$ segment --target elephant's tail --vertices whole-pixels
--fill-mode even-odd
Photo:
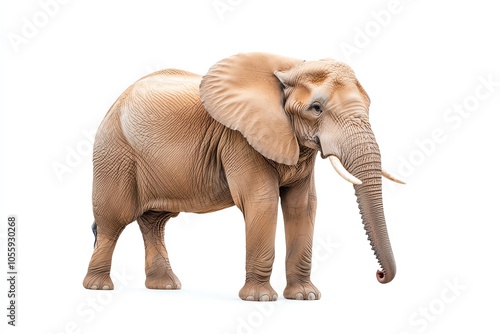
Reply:
[[[95,239],[94,244],[94,248],[95,248],[97,240],[97,224],[94,222],[93,221],[92,227],[92,231],[94,235]]]

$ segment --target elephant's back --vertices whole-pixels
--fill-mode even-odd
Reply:
[[[199,75],[187,71],[176,69],[166,69],[152,73],[138,80],[135,84],[130,87],[128,92],[130,97],[138,97],[150,94],[159,93],[164,93],[171,95],[180,94],[182,95],[195,93],[195,95],[199,96],[199,87],[202,77]]]
[[[199,87],[201,76],[181,70],[162,70],[149,75],[139,80],[125,92],[125,96],[120,109],[120,124],[124,135],[128,142],[136,149],[140,151],[146,150],[152,145],[166,142],[174,143],[185,133],[185,129],[204,117],[205,112],[202,106],[199,94]]]
[[[121,118],[122,124],[126,124],[130,121],[141,122],[146,122],[150,120],[157,121],[159,117],[177,117],[183,115],[179,112],[183,109],[185,115],[191,109],[201,104],[199,92],[199,87],[201,80],[201,76],[182,70],[169,69],[153,73],[140,79],[134,84],[124,93],[125,97],[121,110]]]

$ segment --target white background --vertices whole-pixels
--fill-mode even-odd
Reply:
[[[500,87],[499,11],[488,0],[464,1],[364,1],[282,1],[246,0],[161,1],[67,1],[3,1],[0,9],[2,81],[1,94],[3,148],[2,157],[1,262],[6,262],[6,221],[9,214],[19,215],[19,243],[18,328],[6,326],[7,280],[1,279],[2,328],[11,333],[91,333],[165,331],[180,333],[499,333],[499,283],[498,163]],[[202,74],[216,61],[236,53],[254,51],[269,52],[306,59],[334,58],[349,62],[372,99],[370,118],[381,149],[385,168],[406,178],[406,187],[384,182],[384,202],[388,227],[398,268],[395,281],[383,286],[374,279],[377,265],[364,233],[352,188],[332,171],[327,161],[317,160],[318,215],[316,220],[313,281],[323,292],[320,302],[296,302],[283,299],[284,246],[282,220],[278,224],[275,267],[271,281],[281,298],[275,303],[251,303],[240,301],[237,295],[244,282],[244,229],[242,215],[234,208],[206,215],[182,214],[167,224],[166,239],[172,264],[184,287],[179,291],[156,291],[144,289],[144,250],[138,226],[134,222],[123,232],[114,254],[113,273],[116,289],[112,292],[89,291],[81,287],[93,246],[91,193],[92,173],[90,146],[93,132],[118,95],[138,78],[160,68],[179,68]],[[214,4],[227,4],[226,12],[216,11]],[[67,166],[63,174],[55,172],[54,166]],[[453,112],[461,107],[465,116]]]

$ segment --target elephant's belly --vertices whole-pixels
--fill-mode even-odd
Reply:
[[[151,198],[144,202],[141,212],[144,212],[150,210],[173,212],[181,212],[204,213],[217,211],[233,206],[234,202],[229,194],[222,196],[198,196],[194,194],[190,197],[182,197],[182,198],[171,196],[159,196]]]
[[[169,160],[156,164],[156,168],[152,168],[148,163],[148,170],[143,172],[139,171],[137,180],[139,201],[142,211],[153,210],[157,210],[173,212],[184,212],[203,213],[217,211],[234,205],[225,177],[212,168],[206,168],[201,171],[196,171],[195,164],[188,161],[182,161]]]

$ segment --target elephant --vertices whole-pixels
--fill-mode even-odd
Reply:
[[[93,151],[93,182],[92,197],[95,241],[93,252],[83,284],[86,289],[114,289],[110,274],[113,250],[122,231],[129,223],[137,221],[144,240],[145,256],[146,287],[152,289],[181,289],[181,284],[171,267],[164,239],[164,227],[168,220],[182,212],[209,213],[236,205],[242,212],[245,225],[246,255],[246,280],[239,293],[240,299],[251,301],[275,301],[279,296],[271,285],[270,280],[275,253],[275,237],[279,205],[283,214],[286,250],[286,286],[282,295],[287,299],[306,300],[320,300],[321,293],[311,281],[313,233],[317,203],[314,176],[314,166],[318,151],[323,159],[329,159],[338,174],[353,184],[361,216],[369,241],[380,266],[375,278],[381,283],[388,283],[395,277],[396,267],[385,221],[382,197],[382,176],[399,183],[404,183],[382,169],[380,151],[369,122],[370,99],[350,67],[344,63],[330,59],[307,61],[273,54],[256,52],[238,54],[219,61],[203,76],[176,69],[161,70],[139,79],[120,96],[106,114],[96,133]]]

